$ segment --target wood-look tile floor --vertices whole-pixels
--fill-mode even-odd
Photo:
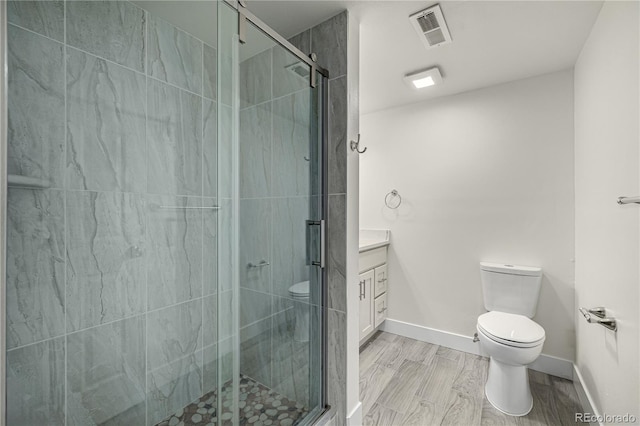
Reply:
[[[527,416],[519,417],[508,416],[495,409],[485,398],[484,391],[489,362],[488,358],[470,354],[384,332],[380,332],[360,350],[360,396],[363,406],[364,425],[389,426],[410,426],[455,425],[459,426],[518,425],[545,425],[554,426],[575,425],[573,413],[582,412],[572,381],[529,370],[530,384],[534,400],[534,407]]]

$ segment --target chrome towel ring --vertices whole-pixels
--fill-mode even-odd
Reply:
[[[402,202],[402,198],[398,192],[397,190],[393,189],[392,191],[386,194],[385,199],[385,204],[388,208],[392,209],[396,209],[400,206]]]

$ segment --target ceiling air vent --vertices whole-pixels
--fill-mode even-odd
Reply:
[[[437,4],[429,8],[411,15],[409,18],[412,24],[418,33],[420,38],[427,48],[431,48],[452,42],[451,41],[451,37],[442,13],[440,6]]]

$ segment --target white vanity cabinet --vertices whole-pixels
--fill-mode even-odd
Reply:
[[[360,343],[363,343],[382,323],[386,319],[387,309],[387,296],[388,284],[387,261],[387,247],[386,246],[360,252],[359,265],[360,273],[358,287],[360,314],[359,313],[360,337]]]
[[[370,270],[359,275],[359,308],[360,310],[359,315],[360,337],[361,341],[364,336],[369,335],[375,328],[374,323],[375,317],[374,319],[373,294],[374,270]]]

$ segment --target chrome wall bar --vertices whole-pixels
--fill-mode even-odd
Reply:
[[[640,204],[640,196],[636,197],[619,197],[617,201],[617,203],[621,205],[628,204],[634,204],[632,203]]]

